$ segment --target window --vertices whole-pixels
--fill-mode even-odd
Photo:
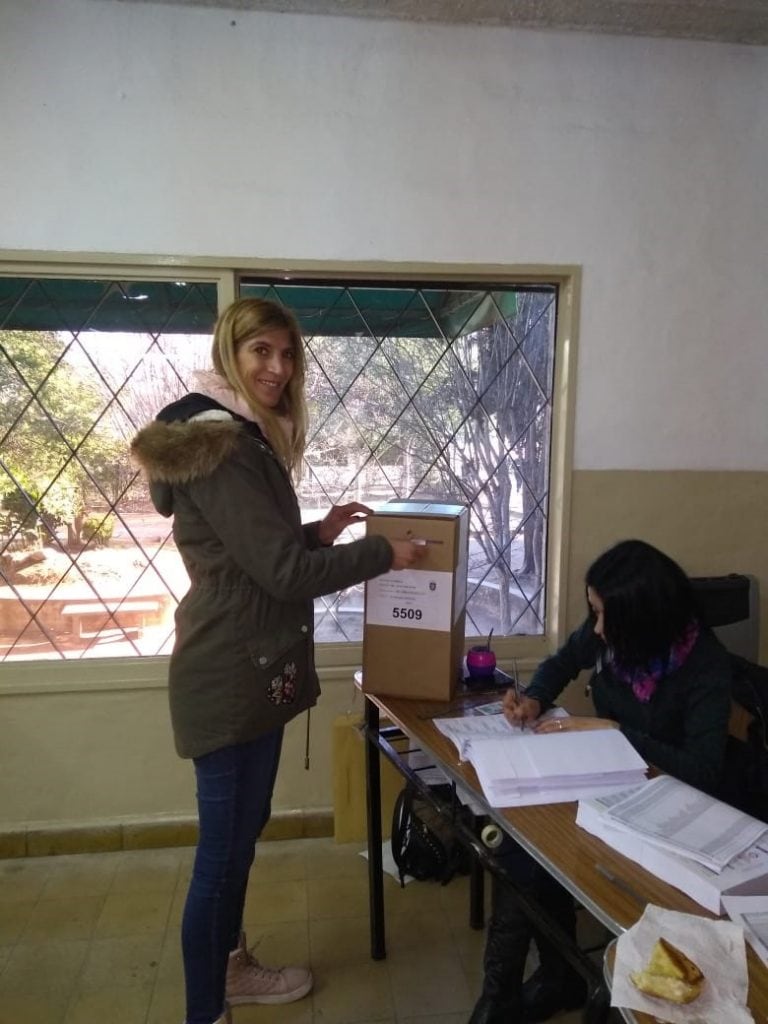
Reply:
[[[146,487],[128,458],[128,440],[162,405],[187,391],[195,367],[206,365],[217,306],[216,284],[144,281],[0,278],[0,656],[3,660],[98,657],[164,653],[170,648],[174,605],[187,586],[182,566],[169,541],[169,523],[150,513]]]
[[[299,498],[308,520],[332,504],[356,499],[374,507],[389,499],[418,498],[452,500],[471,505],[467,635],[539,634],[544,631],[548,484],[556,312],[555,287],[464,287],[460,285],[324,284],[314,281],[285,284],[244,279],[240,294],[275,298],[299,313],[307,345],[310,430],[305,472],[299,486]],[[316,601],[316,640],[350,641],[362,638],[363,586]]]
[[[274,297],[296,311],[306,338],[310,432],[299,496],[305,520],[318,517],[334,502],[357,499],[375,507],[391,498],[425,497],[460,501],[472,505],[467,635],[542,635],[547,629],[547,563],[558,282],[533,284],[276,279],[241,277],[240,295]],[[164,405],[194,387],[194,371],[207,365],[218,300],[215,280],[156,280],[0,277],[0,658],[8,661],[168,654],[173,636],[173,610],[188,583],[167,522],[154,512],[145,483],[128,460],[127,440]],[[316,637],[319,643],[360,641],[364,591],[359,587],[316,601]]]

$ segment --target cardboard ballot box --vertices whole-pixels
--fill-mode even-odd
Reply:
[[[367,519],[367,533],[395,540],[420,540],[425,542],[427,552],[414,568],[390,572],[366,583],[362,691],[383,695],[439,700],[451,699],[459,676],[463,652],[468,558],[469,508],[431,502],[405,501],[388,503]]]

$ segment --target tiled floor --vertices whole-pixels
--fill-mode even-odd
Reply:
[[[316,979],[313,995],[297,1003],[278,1007],[237,1007],[233,1024],[369,1024],[465,1024],[481,983],[483,935],[467,927],[467,880],[460,877],[447,886],[413,882],[403,890],[390,876],[385,879],[388,957],[379,963],[370,960],[367,909],[367,867],[358,844],[336,845],[331,838],[264,843],[259,845],[246,907],[248,940],[264,963],[310,962]],[[193,851],[186,848],[0,861],[0,1024],[181,1024],[184,1012],[178,932]],[[554,1017],[558,1024],[576,1024],[579,1013]]]

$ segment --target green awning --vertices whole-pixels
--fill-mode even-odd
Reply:
[[[375,284],[346,285],[313,281],[290,281],[261,279],[242,282],[241,295],[276,299],[295,311],[306,336],[436,337],[442,333],[453,339],[515,315],[519,287],[487,288],[457,284],[434,286]],[[18,278],[0,277],[0,330],[87,332],[194,333],[210,334],[216,317],[216,284],[179,281],[155,282]],[[553,292],[553,287],[537,286],[536,291]]]
[[[0,330],[47,331],[66,331],[75,334],[85,331],[171,333],[210,333],[216,317],[217,289],[212,283],[111,281],[31,278],[0,278]]]
[[[471,332],[513,315],[516,310],[516,290],[512,288],[490,292],[484,288],[468,288],[459,284],[444,287],[376,285],[327,285],[316,283],[281,283],[260,281],[241,283],[241,295],[274,298],[291,308],[297,315],[305,335],[337,336],[344,337],[367,335],[378,337],[436,337],[442,333],[451,338]]]

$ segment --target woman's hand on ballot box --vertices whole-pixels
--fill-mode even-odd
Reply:
[[[318,532],[321,543],[325,545],[331,545],[346,528],[354,523],[363,521],[367,516],[373,514],[373,509],[358,502],[351,502],[339,505],[334,505],[319,524]]]
[[[422,542],[407,540],[390,540],[389,542],[393,550],[393,561],[391,567],[392,570],[399,570],[412,567],[419,560],[424,557],[427,550],[426,544]]]

